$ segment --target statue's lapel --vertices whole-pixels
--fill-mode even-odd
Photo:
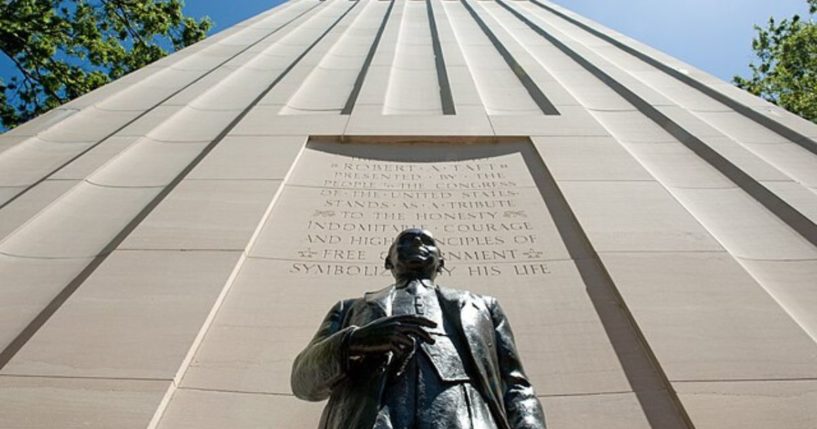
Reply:
[[[456,290],[438,286],[437,289],[438,299],[440,300],[441,308],[446,312],[445,315],[459,320],[460,310],[465,304],[465,301],[462,296],[462,293]]]
[[[371,320],[383,317],[387,317],[391,315],[392,311],[392,306],[393,296],[395,288],[393,284],[376,292],[369,292],[365,294],[365,299],[372,314]]]
[[[446,319],[454,322],[455,327],[458,331],[459,335],[467,341],[470,357],[473,362],[478,363],[478,362],[474,355],[474,349],[477,344],[474,344],[474,334],[479,335],[479,332],[474,325],[474,317],[477,310],[473,303],[469,302],[466,298],[460,291],[439,287],[438,286],[437,291],[440,304],[443,314]],[[480,364],[475,365],[479,371],[481,376],[485,377],[484,370]]]
[[[460,291],[438,287],[438,297],[445,317],[455,322],[455,326],[459,333],[467,341],[469,357],[477,370],[479,379],[478,383],[497,419],[502,419],[504,415],[502,399],[499,395],[495,353],[491,343],[493,336],[493,325],[484,306]],[[502,423],[501,427],[508,427]]]

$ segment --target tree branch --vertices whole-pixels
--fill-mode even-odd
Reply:
[[[15,65],[16,67],[21,73],[25,79],[26,84],[30,88],[35,87],[36,83],[42,81],[42,76],[36,68],[34,69],[37,77],[32,76],[28,70],[15,58],[7,55]],[[43,89],[47,93],[61,102],[63,101],[62,97],[55,93],[51,90],[42,85],[40,85]],[[35,105],[39,107],[39,102],[38,104],[35,99]]]
[[[132,38],[137,39],[142,45],[147,45],[147,43],[141,35],[135,30],[127,16],[127,13],[121,3],[121,2],[114,0],[102,0],[102,3],[108,5],[112,5],[111,10],[113,14],[125,27],[128,32]],[[117,11],[121,12],[121,16],[118,12]]]

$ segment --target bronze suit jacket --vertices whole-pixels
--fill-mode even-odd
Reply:
[[[376,319],[390,315],[392,298],[395,289],[393,285],[379,291],[366,294],[363,299],[350,299],[339,302],[331,309],[313,339],[294,361],[291,377],[292,390],[298,398],[311,401],[330,399],[321,416],[320,429],[371,429],[380,406],[386,379],[387,362],[384,357],[370,357],[350,364],[341,351],[344,335],[355,326],[362,326]],[[443,316],[454,323],[470,349],[470,355],[462,358],[470,360],[476,373],[471,375],[475,386],[490,408],[499,429],[545,429],[543,410],[524,371],[517,352],[510,326],[496,299],[463,291],[438,287],[437,292]]]

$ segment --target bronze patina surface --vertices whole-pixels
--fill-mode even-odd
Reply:
[[[336,429],[448,429],[469,428],[498,429],[546,428],[543,410],[522,367],[509,322],[495,298],[437,286],[433,281],[445,263],[436,242],[429,232],[421,229],[407,229],[398,235],[389,250],[384,264],[395,277],[395,283],[377,292],[368,293],[362,298],[342,300],[330,310],[313,339],[294,361],[291,380],[292,390],[298,398],[312,401],[329,400],[321,418],[320,427]]]

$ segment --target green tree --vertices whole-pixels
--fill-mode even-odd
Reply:
[[[183,15],[183,0],[1,0],[0,5],[0,51],[16,66],[16,73],[6,79],[0,78],[0,124],[10,128],[167,55],[167,49],[180,49],[204,38],[212,23],[208,17],[199,20]]]
[[[757,33],[752,45],[753,50],[757,56],[757,62],[749,65],[753,75],[749,78],[734,76],[734,84],[809,120],[817,123],[817,24],[814,20],[814,15],[817,11],[817,0],[808,0],[810,18],[804,21],[799,15],[778,22],[771,17],[766,28],[755,26]]]

